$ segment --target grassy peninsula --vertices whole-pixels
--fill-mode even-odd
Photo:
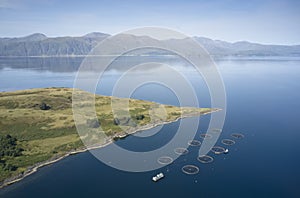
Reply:
[[[77,132],[73,118],[72,105],[72,95],[73,89],[67,88],[43,88],[41,89],[34,89],[11,92],[4,92],[0,93],[0,180],[0,187],[12,181],[16,180],[25,176],[41,165],[46,164],[61,158],[66,155],[86,150]],[[88,127],[87,137],[81,138],[91,138],[91,146],[94,144],[103,145],[124,136],[142,129],[164,123],[174,121],[182,117],[195,116],[202,114],[211,113],[219,109],[183,107],[178,107],[167,105],[163,105],[148,101],[129,99],[129,117],[120,117],[116,118],[113,114],[111,107],[111,103],[112,97],[96,95],[95,98],[95,104],[97,119],[86,120],[86,122],[81,124]],[[95,96],[83,91],[79,91],[86,97]],[[97,138],[89,137],[90,134],[96,134]],[[121,112],[124,110],[120,105],[118,111]],[[88,105],[83,99],[81,105]],[[121,98],[115,100],[126,100]]]

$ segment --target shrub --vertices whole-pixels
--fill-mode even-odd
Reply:
[[[51,107],[45,103],[43,101],[40,106],[40,109],[43,110],[47,110],[51,109]]]
[[[17,166],[16,166],[9,164],[5,164],[3,169],[6,171],[13,171],[17,170]]]
[[[115,125],[119,125],[120,124],[120,120],[118,118],[114,118],[114,121],[113,121]]]
[[[138,120],[142,120],[146,117],[142,114],[141,115],[137,115],[136,118]]]

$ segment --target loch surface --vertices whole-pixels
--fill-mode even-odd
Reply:
[[[217,143],[218,146],[223,146],[229,149],[229,154],[216,155],[209,153],[214,159],[213,163],[203,164],[196,160],[200,147],[188,147],[189,153],[176,159],[172,164],[157,170],[139,173],[121,171],[110,167],[96,159],[90,152],[86,152],[71,156],[51,165],[42,168],[36,173],[12,185],[0,190],[0,197],[158,197],[210,197],[274,197],[300,197],[300,163],[299,152],[300,126],[299,122],[300,114],[300,58],[280,57],[252,58],[228,58],[216,61],[217,66],[224,81],[227,98],[227,112],[223,131]],[[76,73],[82,59],[78,58],[50,58],[46,59],[34,58],[18,58],[12,59],[0,58],[0,91],[9,91],[40,87],[72,87]],[[179,125],[180,121],[167,124],[157,133],[148,137],[130,136],[117,142],[120,147],[135,151],[147,151],[160,146],[171,140]],[[161,85],[151,83],[138,88],[133,94],[133,98],[149,100],[166,104],[179,105],[179,101],[171,90]],[[184,68],[181,68],[195,89],[201,106],[210,107],[209,92],[201,76]],[[97,93],[107,95],[111,94],[112,87],[118,76],[118,70],[103,77],[103,86],[98,86]],[[201,141],[200,134],[205,132],[208,126],[210,115],[204,115],[200,120],[200,125],[194,139]],[[231,146],[224,146],[220,141],[225,138],[233,139],[230,133],[242,133],[245,137]],[[186,175],[180,170],[186,164],[192,164],[198,166],[200,171],[195,175]],[[156,183],[152,182],[151,177],[162,171],[166,177]],[[187,118],[192,122],[199,118]],[[140,133],[151,133],[151,129]],[[172,59],[169,64],[175,64]]]

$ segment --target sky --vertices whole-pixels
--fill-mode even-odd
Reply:
[[[151,26],[169,28],[183,33],[189,36],[201,36],[224,41],[234,42],[243,40],[266,44],[287,44],[289,45],[300,44],[300,1],[296,0],[126,0],[64,0],[0,0],[0,37],[17,37],[39,32],[51,37],[62,36],[80,36],[92,32],[101,32],[111,34],[116,34],[134,28]]]

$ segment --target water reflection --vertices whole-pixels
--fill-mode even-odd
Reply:
[[[19,69],[25,69],[38,71],[63,72],[76,72],[80,66],[85,57],[2,57],[0,60],[0,70],[3,70],[4,68]],[[132,56],[128,55],[126,56],[122,56],[117,58],[108,68],[111,72],[118,71],[124,71],[135,65],[147,62],[153,62],[166,63],[176,67],[185,67],[187,70],[188,63],[184,60],[179,57],[175,56],[167,56],[163,55],[159,56]],[[106,57],[96,57],[94,58],[89,58],[88,61],[92,61],[89,70],[92,71],[97,71],[98,63]],[[148,69],[153,69],[152,67]]]

